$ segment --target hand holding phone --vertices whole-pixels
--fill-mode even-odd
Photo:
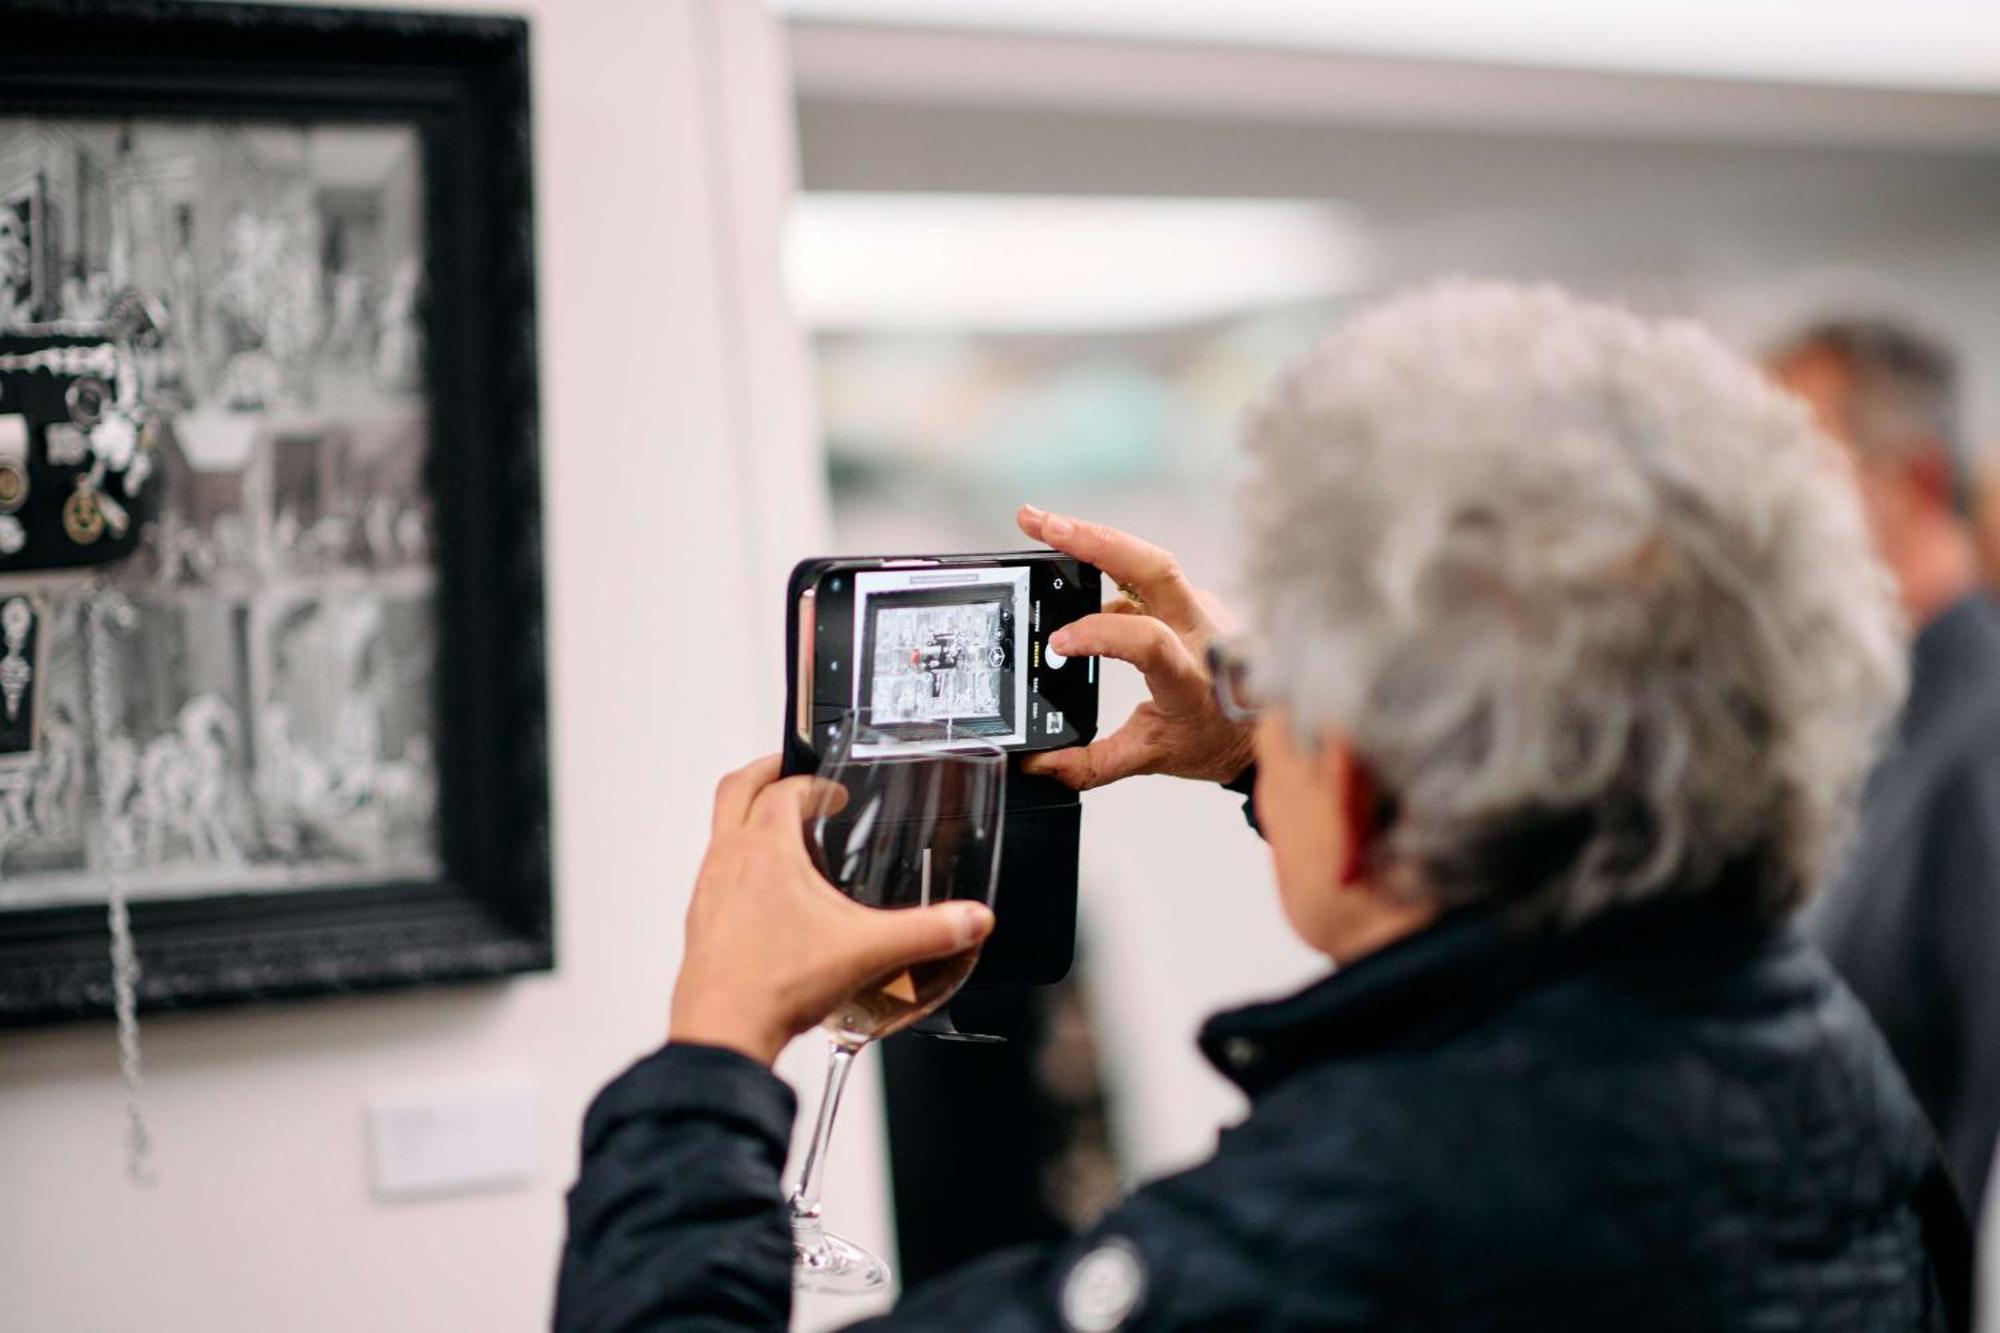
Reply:
[[[1100,568],[1126,594],[1111,605],[1064,628],[1052,647],[1062,652],[1117,658],[1140,669],[1150,694],[1117,729],[1086,746],[1035,756],[1024,764],[1028,772],[1050,775],[1080,792],[1134,775],[1158,774],[1225,783],[1239,777],[1252,761],[1252,727],[1225,717],[1216,706],[1204,652],[1221,631],[1208,598],[1186,580],[1171,552],[1121,530],[1024,507],[1016,514],[1019,527],[1027,535]]]

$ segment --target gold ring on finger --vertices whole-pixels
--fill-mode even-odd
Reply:
[[[1120,593],[1139,613],[1150,614],[1150,608],[1144,597],[1135,590],[1121,582],[1114,579],[1113,583]]]

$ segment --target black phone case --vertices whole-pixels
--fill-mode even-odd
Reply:
[[[1007,783],[1007,811],[995,904],[996,925],[964,990],[1050,985],[1062,980],[1073,966],[1076,928],[1081,809],[1079,794],[1055,780],[1022,772],[1019,754],[1010,756]],[[803,592],[831,567],[854,562],[856,556],[806,560],[793,567],[786,590],[785,702],[781,769],[786,776],[816,771],[817,754],[796,735],[798,635],[797,603]]]

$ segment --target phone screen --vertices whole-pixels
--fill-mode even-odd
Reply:
[[[862,754],[936,747],[939,723],[950,722],[955,732],[1012,749],[1041,749],[1081,743],[1095,733],[1096,661],[1084,658],[1073,665],[1046,649],[1046,637],[1057,628],[1098,608],[1098,571],[1050,552],[1010,557],[946,557],[834,562],[800,596],[800,739],[842,712],[865,710],[874,731],[908,737],[859,750]]]

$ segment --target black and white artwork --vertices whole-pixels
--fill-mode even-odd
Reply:
[[[965,718],[983,719],[1000,717],[1005,659],[1001,604],[998,600],[937,605],[882,606],[875,609],[869,703],[876,723]]]
[[[67,570],[59,548],[0,586],[0,912],[103,899],[109,871],[133,899],[425,880],[439,875],[433,520],[423,482],[430,408],[424,374],[423,144],[413,125],[0,116],[0,338],[15,337],[11,380],[0,378],[0,510],[7,510],[8,442],[41,438],[53,462],[123,458],[124,491],[152,504],[144,523],[107,498],[63,539],[83,549],[122,513],[136,528],[131,553],[86,573]],[[65,420],[42,421],[6,397],[74,368],[30,361],[49,347],[103,358],[80,407],[69,377]]]
[[[552,967],[554,938],[546,763],[529,32],[519,17],[293,5],[9,0],[0,57],[0,1026],[487,978]]]
[[[31,176],[10,181],[0,192],[0,325],[25,322],[48,307],[53,286],[49,262],[52,258],[45,231],[45,209],[40,178]]]

